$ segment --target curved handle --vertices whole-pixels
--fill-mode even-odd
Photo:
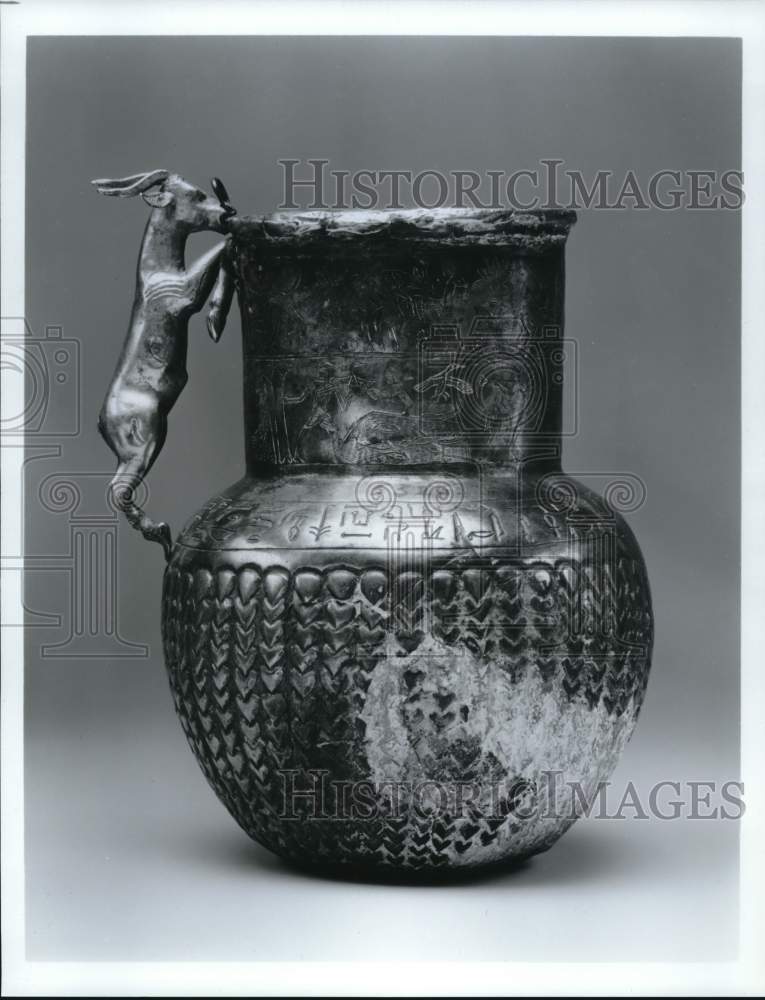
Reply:
[[[134,496],[161,451],[166,437],[168,415],[187,381],[186,360],[189,317],[200,311],[211,295],[207,326],[213,341],[220,340],[233,297],[235,281],[229,238],[187,267],[184,262],[185,241],[192,232],[206,230],[228,233],[227,223],[235,213],[222,182],[213,178],[214,198],[168,171],[158,170],[122,179],[93,181],[100,193],[124,198],[140,194],[153,209],[144,233],[138,264],[138,278],[129,331],[99,417],[99,431],[118,459],[118,467],[109,487],[113,504],[146,539],[160,543],[168,560],[174,543],[168,524],[153,521],[137,503]]]
[[[165,522],[154,522],[134,500],[134,491],[143,481],[142,477],[135,482],[127,482],[117,473],[110,483],[110,490],[114,505],[122,512],[130,525],[135,529],[140,531],[145,539],[157,542],[162,545],[166,561],[169,560],[172,549],[172,535],[169,525]]]

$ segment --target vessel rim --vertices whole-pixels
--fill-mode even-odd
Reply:
[[[446,245],[535,245],[558,244],[564,242],[577,217],[573,210],[555,209],[524,211],[505,209],[445,208],[392,211],[346,210],[338,211],[325,210],[315,211],[290,210],[262,216],[245,216],[231,218],[229,230],[238,242],[272,243],[299,247],[328,241],[341,242],[363,239],[436,243]]]

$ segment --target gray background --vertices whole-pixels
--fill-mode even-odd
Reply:
[[[102,513],[104,480],[83,475],[111,471],[111,458],[94,423],[129,319],[136,256],[147,211],[143,203],[100,200],[87,181],[164,166],[202,184],[220,173],[241,212],[270,211],[281,198],[278,158],[327,157],[336,169],[518,170],[555,156],[591,177],[599,170],[634,171],[645,182],[655,170],[740,168],[740,44],[732,39],[271,38],[39,38],[30,40],[28,68],[27,317],[35,335],[54,324],[81,344],[80,434],[62,442],[62,455],[28,463],[25,542],[31,555],[66,557],[71,514],[45,510],[36,493],[43,477],[56,472],[100,488],[94,508]],[[64,659],[41,656],[41,645],[67,638],[69,587],[64,571],[29,572],[27,605],[64,616],[62,629],[29,629],[26,683],[26,858],[28,957],[51,959],[451,958],[456,959],[708,959],[733,957],[736,937],[737,830],[734,822],[583,821],[550,852],[518,871],[445,888],[336,883],[292,872],[247,840],[208,790],[174,717],[162,665],[159,626],[162,554],[125,527],[119,530],[117,593],[120,635],[150,648],[145,659]],[[653,589],[657,635],[653,672],[641,720],[613,781],[619,790],[630,780],[645,792],[655,780],[734,779],[738,776],[739,261],[740,219],[734,212],[582,212],[567,250],[567,335],[579,344],[580,374],[575,387],[580,433],[565,443],[565,466],[573,474],[633,472],[648,484],[647,502],[630,519],[646,557]],[[212,345],[198,316],[191,324],[188,386],[173,412],[168,443],[151,477],[149,510],[177,528],[212,492],[238,478],[243,468],[238,320],[234,316],[220,345]],[[51,392],[48,427],[71,417],[72,397]]]

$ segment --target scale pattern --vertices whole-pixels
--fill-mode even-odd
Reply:
[[[163,598],[163,634],[165,657],[175,706],[190,745],[215,792],[249,836],[284,857],[333,863],[370,864],[416,869],[475,864],[545,849],[570,823],[541,834],[533,845],[514,839],[519,828],[509,807],[487,816],[476,804],[457,814],[416,810],[410,802],[390,816],[379,812],[366,819],[315,817],[316,797],[293,795],[287,806],[286,790],[316,792],[322,771],[330,784],[370,780],[368,700],[371,688],[387,671],[403,692],[396,721],[431,754],[420,754],[422,779],[464,781],[508,778],[490,750],[464,737],[466,711],[452,691],[429,676],[428,642],[476,662],[494,664],[512,689],[531,677],[565,704],[600,713],[610,726],[632,729],[642,702],[650,664],[653,624],[643,562],[627,553],[597,564],[564,559],[436,569],[427,576],[345,565],[317,568],[199,566],[199,551],[190,567],[178,547],[166,571]],[[338,803],[329,795],[320,804],[330,817]]]

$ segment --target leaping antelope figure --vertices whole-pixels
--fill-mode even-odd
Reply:
[[[234,280],[226,256],[228,240],[205,253],[190,268],[185,266],[185,245],[190,234],[208,229],[225,235],[228,221],[235,215],[223,183],[215,177],[211,183],[215,198],[176,175],[162,169],[118,179],[99,179],[91,181],[100,194],[123,198],[139,196],[153,209],[144,232],[138,262],[136,289],[128,333],[97,423],[102,436],[116,456],[119,464],[110,485],[112,500],[144,538],[161,543],[167,559],[173,542],[168,524],[153,522],[135,502],[135,489],[150,470],[165,442],[168,416],[187,380],[186,360],[189,318],[201,309],[214,287],[207,322],[209,334],[216,342],[221,335],[233,295]]]

